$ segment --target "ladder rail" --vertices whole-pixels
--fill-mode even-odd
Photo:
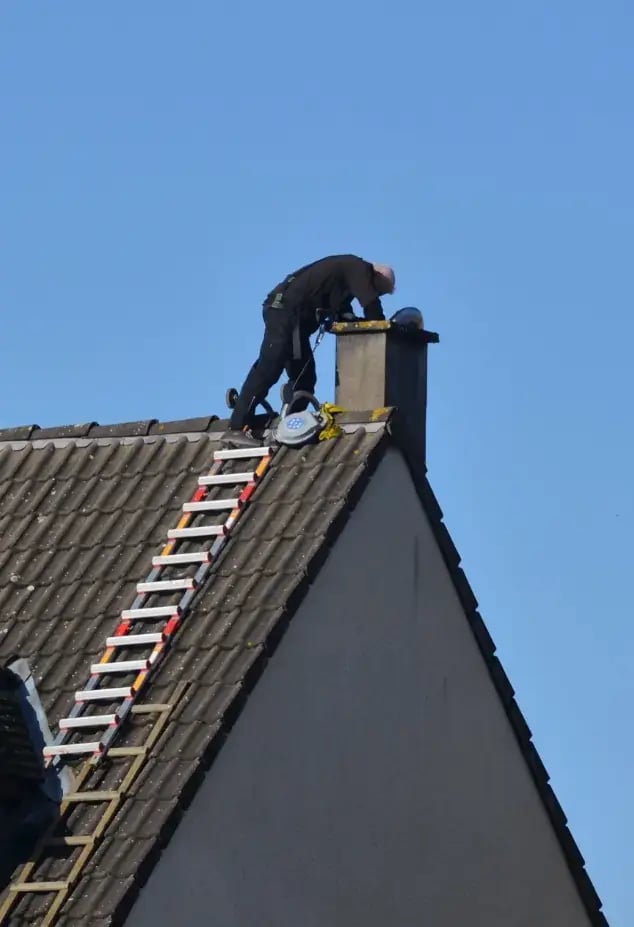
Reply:
[[[217,537],[210,550],[210,561],[201,565],[195,575],[195,586],[182,597],[179,606],[184,614],[204,586],[206,578],[229,539],[230,531],[241,516],[247,503],[251,498],[262,477],[268,468],[273,455],[263,456],[254,473],[255,479],[243,489],[238,498],[238,502],[226,521],[227,532]],[[156,666],[164,659],[174,634],[178,629],[182,619],[178,618],[169,634],[164,628],[165,640],[156,644],[150,656],[151,665],[148,669],[142,670],[132,684],[133,694],[125,699],[117,713],[120,722],[124,720],[134,704],[138,693],[143,689]],[[118,726],[110,726],[104,735],[100,755],[92,761],[99,762],[101,757],[109,748],[118,734]]]
[[[0,904],[0,925],[9,924],[7,919],[18,900],[26,895],[44,893],[54,895],[49,908],[40,923],[42,927],[51,927],[58,913],[77,882],[86,864],[98,847],[110,822],[126,799],[131,787],[147,761],[151,751],[166,727],[172,711],[178,705],[189,686],[187,682],[178,683],[169,703],[138,707],[151,708],[158,716],[144,742],[140,746],[128,748],[113,748],[112,755],[132,759],[131,763],[119,786],[112,790],[84,789],[95,769],[89,762],[85,762],[76,780],[74,793],[67,795],[62,801],[58,816],[38,842],[29,861],[24,864],[16,878],[9,886],[6,897]],[[44,858],[47,847],[56,848],[62,845],[82,848],[65,879],[55,881],[31,879],[33,874]],[[81,803],[100,804],[105,806],[90,834],[55,836],[56,830],[65,825],[71,812]]]
[[[173,556],[184,538],[168,536],[168,540],[161,550],[159,563],[152,557],[152,567],[145,580],[137,584],[137,594],[130,608],[122,611],[121,620],[115,631],[106,641],[106,648],[98,664],[92,665],[90,676],[84,687],[76,692],[76,700],[51,746],[44,749],[45,763],[59,763],[61,756],[91,751],[94,766],[101,762],[119,733],[121,724],[137,701],[140,694],[169,651],[173,637],[229,539],[232,531],[270,464],[275,450],[267,445],[261,448],[216,451],[207,477],[200,477],[189,503],[184,503],[176,530],[188,528],[197,516],[223,512],[228,513],[209,549],[196,554],[196,562],[201,561],[194,577],[187,579],[187,585],[177,604],[172,606],[144,606],[150,597],[173,590],[179,580],[161,581],[162,572],[172,564],[162,559]],[[128,690],[116,710],[114,719],[103,732],[95,749],[95,741],[86,742],[83,752],[80,745],[68,744],[68,740],[80,727],[87,726],[76,720],[84,716],[84,709],[101,698],[101,679],[109,674],[108,664],[112,664],[112,674],[138,671],[131,685],[111,687],[110,692]],[[124,640],[129,634],[131,642],[153,635],[133,634],[135,621],[162,616],[168,618],[148,656],[138,660],[121,661],[117,656],[126,645]],[[246,475],[252,477],[231,500],[233,508],[199,509],[191,505],[204,501],[212,486],[243,482]],[[226,461],[260,456],[260,460],[253,471],[222,473]]]
[[[231,534],[270,465],[276,449],[265,445],[260,448],[215,451],[212,465],[206,477],[200,477],[188,503],[184,503],[176,531],[188,528],[198,517],[225,516],[221,531],[208,532],[214,538],[209,548],[194,553],[178,554],[182,542],[191,543],[190,538],[169,535],[158,556],[152,558],[150,571],[138,585],[131,607],[123,611],[114,632],[106,638],[105,649],[99,663],[91,665],[91,673],[84,687],[76,690],[74,703],[67,717],[60,720],[54,743],[43,750],[45,766],[63,764],[68,757],[89,753],[76,784],[76,793],[63,800],[59,815],[37,847],[32,859],[25,864],[0,903],[0,925],[6,924],[8,915],[19,898],[31,893],[46,893],[54,896],[41,924],[45,927],[52,925],[123,800],[122,796],[146,761],[149,751],[160,735],[175,701],[164,704],[139,704],[139,698],[169,652],[173,638],[193,603],[204,587],[219,556],[231,538]],[[62,846],[79,848],[79,853],[66,879],[57,882],[41,881],[32,878],[48,846]],[[81,790],[96,769],[109,755],[132,759],[130,770],[116,791]],[[106,807],[92,833],[58,837],[53,834],[79,802],[105,803]],[[146,742],[140,747],[113,746],[129,714],[162,712],[163,721],[154,725]],[[179,564],[187,565],[198,564],[193,579],[162,581],[163,571]],[[253,471],[222,472],[226,462],[260,457]],[[211,505],[202,505],[214,486],[229,486],[233,483],[235,488],[232,497],[226,500],[210,500]],[[136,620],[165,618],[161,631],[136,633]],[[118,672],[124,675],[136,673],[132,684],[100,686],[104,677]],[[155,596],[182,591],[177,604],[168,606],[149,605]],[[79,731],[97,727],[97,740],[71,744],[70,739]],[[132,645],[138,651],[146,645],[151,648],[149,655],[127,660],[121,658],[121,652]],[[117,710],[91,716],[90,709],[102,702],[116,703],[120,698]],[[177,691],[184,692],[189,683],[179,683]]]

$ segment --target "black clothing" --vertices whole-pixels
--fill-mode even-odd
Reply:
[[[287,307],[275,309],[265,305],[263,312],[265,324],[265,332],[259,356],[250,369],[232,413],[230,424],[230,429],[239,429],[250,423],[250,414],[260,400],[265,398],[269,390],[279,379],[285,369],[291,383],[295,383],[295,389],[313,393],[316,385],[316,370],[309,339],[315,328],[300,323],[299,332],[299,357],[294,357],[293,344],[293,337],[297,322],[296,313]],[[302,403],[298,402],[296,409],[300,411]]]
[[[291,274],[268,294],[265,304],[275,305],[292,305],[299,308],[302,315],[315,317],[316,310],[320,310],[334,322],[343,313],[352,311],[351,303],[355,297],[364,310],[364,317],[369,320],[384,320],[381,303],[375,283],[373,265],[354,255],[336,255],[327,257],[306,266]],[[315,324],[313,331],[319,326]]]
[[[251,368],[243,385],[230,420],[230,429],[240,429],[250,423],[251,414],[259,401],[265,398],[269,390],[279,379],[285,369],[295,389],[313,393],[316,385],[316,370],[308,337],[327,319],[337,321],[343,315],[352,312],[351,302],[355,297],[363,307],[365,319],[385,319],[371,264],[353,255],[339,255],[324,258],[300,269],[287,277],[268,294],[263,306],[265,333],[258,358]],[[298,402],[297,410],[303,406]]]

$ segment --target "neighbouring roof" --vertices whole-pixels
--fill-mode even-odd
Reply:
[[[299,450],[280,449],[263,481],[176,638],[171,652],[145,693],[144,700],[167,702],[181,683],[189,684],[127,798],[63,909],[59,924],[75,924],[89,915],[95,923],[121,923],[269,658],[392,438],[390,410],[342,415],[343,436]],[[158,553],[196,486],[197,477],[208,470],[225,423],[212,416],[178,422],[149,421],[106,426],[94,424],[42,430],[34,426],[0,431],[0,665],[16,653],[29,659],[51,724],[70,711],[74,691],[86,682],[89,664],[102,654],[106,636],[114,632],[121,610],[133,604],[136,583],[149,574],[151,555]],[[606,925],[600,904],[520,710],[482,619],[422,465],[410,460],[411,473],[472,629],[551,820],[593,925]],[[39,924],[42,897],[26,898],[15,909],[11,924]],[[134,716],[117,743],[134,744],[145,738],[147,717]],[[100,788],[114,788],[122,773],[115,759],[101,771]],[[68,862],[48,864],[37,877],[54,880],[68,873]],[[90,809],[80,805],[72,827],[79,833],[90,829]]]

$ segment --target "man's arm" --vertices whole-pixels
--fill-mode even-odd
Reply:
[[[374,284],[374,277],[372,265],[357,256],[351,256],[344,259],[342,268],[345,281],[353,297],[357,299],[363,309],[365,320],[384,320],[385,318],[379,296]]]

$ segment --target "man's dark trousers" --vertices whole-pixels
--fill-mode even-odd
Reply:
[[[316,370],[309,339],[310,335],[317,329],[318,323],[314,317],[302,318],[296,307],[283,305],[277,309],[265,304],[263,311],[265,330],[259,356],[251,368],[242,387],[230,420],[230,429],[239,429],[251,424],[252,415],[258,402],[264,399],[272,386],[278,381],[285,370],[295,389],[314,393],[316,381]],[[293,334],[299,318],[299,358],[293,357]],[[298,403],[297,409],[305,407],[305,403]]]

